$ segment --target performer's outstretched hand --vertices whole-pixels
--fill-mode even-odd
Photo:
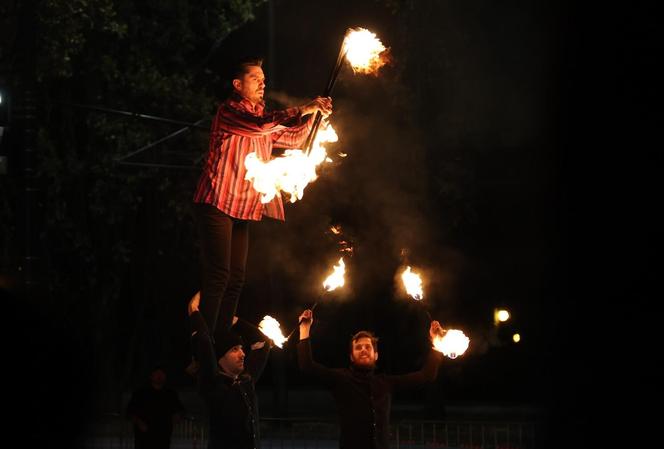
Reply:
[[[313,310],[307,309],[299,316],[300,340],[308,338],[309,336],[311,326],[313,323]]]
[[[188,314],[190,315],[197,311],[199,311],[200,301],[200,291],[198,291],[191,299],[188,306]],[[239,318],[237,316],[233,316],[232,322],[232,326],[236,324]]]
[[[437,336],[443,336],[447,332],[445,331],[437,320],[433,320],[431,323],[429,333],[430,333],[430,337],[432,341]]]

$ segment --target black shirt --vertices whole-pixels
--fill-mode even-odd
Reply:
[[[431,351],[425,364],[420,371],[402,375],[377,374],[372,370],[364,370],[354,367],[338,369],[330,369],[313,361],[310,339],[304,339],[298,343],[298,362],[301,369],[316,376],[331,390],[338,408],[340,423],[340,449],[389,449],[389,422],[392,392],[397,389],[420,386],[435,379],[443,355],[435,351]]]
[[[191,316],[194,328],[198,333],[196,354],[200,364],[199,377],[199,392],[207,406],[209,417],[209,449],[258,449],[260,443],[258,406],[255,391],[255,384],[264,369],[270,349],[268,341],[261,349],[251,351],[245,359],[245,370],[235,379],[223,374],[218,367],[218,362],[207,326],[200,312],[194,312]]]

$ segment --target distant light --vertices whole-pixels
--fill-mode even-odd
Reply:
[[[514,343],[519,343],[521,339],[521,338],[520,334],[516,333],[512,336]]]
[[[510,313],[505,309],[494,309],[494,324],[496,325],[502,322],[508,321],[510,317]]]
[[[2,94],[0,91],[0,104],[2,104]]]

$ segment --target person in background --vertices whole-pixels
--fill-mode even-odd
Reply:
[[[181,419],[185,409],[176,391],[167,386],[167,374],[162,366],[156,366],[151,371],[147,385],[133,392],[126,409],[126,416],[134,423],[135,449],[169,449],[174,426]]]

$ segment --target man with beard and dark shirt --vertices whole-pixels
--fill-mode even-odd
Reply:
[[[258,404],[254,386],[265,366],[271,346],[271,341],[260,341],[253,344],[245,363],[245,354],[243,350],[241,337],[229,331],[216,332],[216,339],[212,339],[207,325],[199,310],[200,295],[196,293],[189,304],[188,311],[196,337],[195,355],[198,363],[197,376],[199,391],[207,407],[209,418],[209,449],[258,449],[260,445]]]
[[[389,449],[389,424],[392,393],[396,390],[420,386],[435,380],[442,357],[441,353],[431,350],[424,366],[420,371],[402,375],[388,375],[375,373],[376,362],[378,358],[377,343],[378,339],[369,331],[360,331],[351,338],[350,347],[350,358],[351,364],[349,368],[332,369],[315,362],[312,356],[311,343],[309,338],[310,328],[313,322],[313,314],[311,310],[305,310],[300,317],[300,341],[298,345],[298,362],[301,370],[315,376],[330,389],[336,402],[340,421],[340,449]],[[442,332],[440,324],[433,320],[430,327],[431,340]]]

